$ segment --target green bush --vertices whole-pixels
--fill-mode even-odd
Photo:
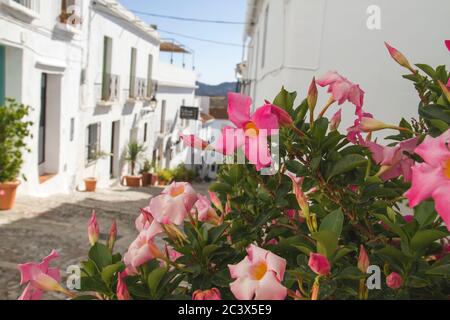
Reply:
[[[30,151],[26,144],[26,138],[31,137],[30,128],[33,124],[32,122],[23,120],[29,115],[31,108],[27,106],[18,103],[12,99],[7,99],[5,105],[0,107],[0,182],[7,182],[14,181],[18,178],[23,162],[23,151],[31,152]]]

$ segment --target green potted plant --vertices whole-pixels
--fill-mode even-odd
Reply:
[[[0,210],[8,210],[12,208],[15,201],[16,191],[21,182],[18,179],[23,162],[23,151],[31,152],[26,143],[26,138],[31,137],[30,128],[33,123],[29,121],[23,121],[29,114],[31,108],[27,106],[18,103],[12,99],[7,99],[5,105],[0,107]]]
[[[112,154],[104,151],[96,151],[98,152],[94,152],[91,158],[92,163],[94,163],[94,167],[93,171],[95,176],[97,161],[104,158],[112,156]],[[96,191],[97,179],[94,175],[93,177],[88,177],[84,179],[85,187],[85,191],[88,192],[94,192]]]
[[[163,186],[164,186],[170,183],[173,179],[174,178],[172,170],[168,169],[159,169],[157,175],[158,173],[158,185]]]
[[[126,185],[130,187],[140,187],[141,181],[141,176],[137,176],[135,175],[136,165],[141,155],[145,150],[145,146],[134,141],[132,141],[128,144],[127,148],[125,160],[130,163],[130,167],[131,175],[125,176]]]
[[[151,185],[152,181],[153,174],[151,173],[152,167],[152,166],[151,162],[147,159],[148,160],[145,160],[142,168],[140,172],[142,176],[142,185],[145,186]]]

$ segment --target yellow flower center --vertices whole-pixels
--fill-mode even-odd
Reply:
[[[259,135],[259,130],[255,123],[250,121],[245,126],[245,134],[250,137],[255,137]]]
[[[170,194],[172,197],[176,197],[183,194],[185,190],[184,191],[184,186],[182,185],[175,187],[171,190]]]
[[[445,160],[444,167],[444,173],[447,178],[450,179],[450,160],[449,158],[446,162]]]
[[[254,279],[256,280],[260,280],[263,278],[267,271],[267,264],[263,261],[262,261],[252,266],[251,270],[251,274]]]

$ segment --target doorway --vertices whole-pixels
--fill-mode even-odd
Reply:
[[[46,73],[42,73],[41,80],[40,92],[41,96],[40,103],[39,131],[38,132],[38,163],[40,167],[39,174],[41,175],[45,172],[42,172],[44,168],[42,167],[45,162],[45,148],[46,144],[45,141],[46,137],[47,109],[47,98],[48,76]]]
[[[111,147],[110,151],[111,155],[110,160],[110,175],[111,179],[117,178],[119,174],[120,163],[120,154],[119,156],[120,150],[119,152],[120,146],[120,121],[113,121],[111,127]]]

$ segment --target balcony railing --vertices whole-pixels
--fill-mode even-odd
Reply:
[[[147,98],[147,80],[143,78],[134,77],[130,77],[130,87],[129,98],[134,99],[143,99]]]
[[[105,102],[110,102],[118,100],[120,95],[120,76],[112,74],[106,74],[103,76],[102,91],[101,100]]]

